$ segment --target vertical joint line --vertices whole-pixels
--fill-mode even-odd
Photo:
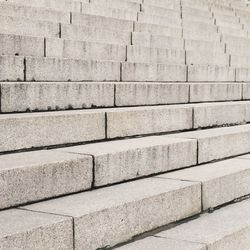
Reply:
[[[192,109],[192,129],[194,129],[194,106]]]
[[[72,228],[73,240],[72,245],[73,243],[73,249],[75,250],[75,224],[74,217],[72,217]]]
[[[188,89],[188,103],[192,102],[191,101],[191,84],[187,85],[189,86]]]
[[[241,83],[241,99],[242,101],[244,97],[243,93],[244,91],[244,83]]]
[[[188,76],[189,66],[186,65],[186,82],[188,82],[189,81]]]
[[[105,139],[107,139],[107,112],[105,112]]]
[[[91,189],[93,189],[95,185],[95,170],[96,168],[95,163],[95,159],[94,155],[90,155],[92,158],[92,162],[93,166],[92,171],[92,180]]]
[[[61,23],[59,23],[59,38],[61,38],[61,32],[62,30]]]
[[[70,12],[70,24],[72,24],[72,12]]]
[[[116,107],[116,86],[118,85],[114,84],[114,107]]]
[[[122,82],[122,61],[120,64],[120,82]]]
[[[23,61],[24,69],[23,71],[24,75],[24,80],[25,82],[27,78],[26,75],[26,69],[27,71],[26,66],[26,58],[25,56]]]
[[[44,57],[48,56],[46,54],[47,47],[46,46],[46,38],[44,38]]]
[[[196,165],[200,164],[199,163],[199,142],[197,138],[197,147],[196,160]]]

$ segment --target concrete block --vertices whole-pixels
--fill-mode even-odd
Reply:
[[[45,37],[59,37],[59,24],[51,22],[39,21],[35,21],[31,19],[26,18],[22,18],[3,16],[0,15],[0,22],[1,24],[0,29],[0,33],[7,34],[30,36]]]
[[[180,106],[166,106],[144,107],[139,107],[107,110],[107,137],[110,138],[123,137],[135,135],[151,134],[156,133],[175,131],[188,129],[192,129],[192,108],[186,105]]]
[[[57,10],[61,11],[65,11],[80,12],[81,10],[81,2],[79,1],[58,0],[22,0],[21,5],[28,6],[39,7]],[[8,3],[18,4],[16,0],[8,0]],[[84,0],[80,0],[83,1],[84,3]],[[19,0],[18,2],[20,3]]]
[[[220,42],[220,37],[219,33],[213,32],[215,31],[210,32],[205,30],[201,30],[197,31],[198,30],[192,30],[184,29],[183,31],[183,35],[184,39],[189,39],[205,41],[216,42]]]
[[[157,237],[148,237],[143,239],[127,244],[117,248],[115,249],[120,250],[157,250],[161,249],[168,250],[178,250],[182,249],[189,250],[206,250],[206,247],[203,245],[198,243],[194,243],[185,241],[175,240],[165,238]]]
[[[14,35],[0,34],[0,54],[2,55],[23,56],[44,56],[44,40],[43,38],[35,37],[31,37]]]
[[[137,32],[144,32],[154,34],[176,37],[181,38],[182,36],[182,30],[181,28],[171,27],[154,24],[145,23],[135,22],[134,27],[134,31]]]
[[[20,81],[24,80],[24,59],[23,57],[5,56],[0,56],[0,80],[3,81]]]
[[[126,63],[122,63],[122,81],[166,81],[185,82],[186,80],[186,75],[187,67],[184,65],[158,64],[148,63],[134,63],[124,62]]]
[[[7,2],[0,2],[0,15],[6,16],[21,17],[26,18],[31,16],[33,20],[37,20],[53,22],[60,23],[70,23],[70,13],[68,12],[63,12],[50,9],[49,10],[46,6],[46,9],[34,7],[24,6],[15,3],[9,3],[9,1]]]
[[[154,35],[147,33],[133,32],[132,35],[132,44],[135,45],[150,47],[164,48],[177,49],[184,49],[184,40],[181,38],[173,37],[158,35]]]
[[[206,51],[186,51],[186,63],[191,65],[196,64],[200,64],[205,65],[203,64],[212,65],[218,65],[229,66],[230,59],[229,58],[230,56],[224,53],[213,52],[213,51],[208,50]]]
[[[233,103],[229,102],[229,103],[225,102],[227,103],[220,103],[200,104],[196,104],[192,107],[194,107],[194,125],[193,123],[194,128],[210,127],[219,126],[223,126],[235,124],[241,124],[245,122],[246,120],[246,106],[249,102],[241,102]]]
[[[83,156],[74,154],[70,154],[54,151],[36,151],[32,152],[4,155],[0,155],[0,181],[1,185],[0,190],[0,209],[36,201],[43,199],[56,197],[57,196],[85,190],[91,188],[93,175],[93,165],[91,156]]]
[[[53,213],[70,216],[74,217],[75,249],[93,249],[102,248],[108,245],[110,247],[130,239],[134,236],[189,216],[199,213],[200,209],[200,191],[200,184],[187,182],[170,180],[155,178],[147,178],[149,179],[140,180],[82,193],[66,197],[39,203],[24,207],[29,210]]]
[[[106,17],[95,15],[90,15],[82,13],[72,13],[72,24],[75,25],[92,26],[101,28],[106,29],[116,29],[124,31],[133,31],[133,21],[124,20],[113,18]]]
[[[198,218],[178,226],[172,229],[162,232],[156,236],[170,238],[176,240],[181,240],[191,242],[197,242],[204,243],[208,249],[247,249],[250,244],[250,218],[249,214],[250,204],[249,200],[227,206],[218,210],[211,214],[205,214]]]
[[[212,81],[220,81],[231,82],[235,81],[235,70],[236,69],[225,66],[209,65],[197,65],[193,66],[188,66],[188,81]]]
[[[135,1],[131,1],[117,0],[91,0],[91,3],[98,4],[109,7],[121,9],[133,10],[139,12],[140,10],[140,3]]]
[[[95,60],[104,60],[121,61],[125,61],[126,57],[126,46],[122,45],[115,44],[101,43],[92,42],[78,41],[68,40],[53,38],[46,38],[46,56],[51,57],[57,57],[74,59]]]
[[[128,46],[127,49],[127,61],[129,62],[150,63],[158,63],[181,64],[185,64],[185,51],[183,50],[165,49],[155,48],[145,47],[133,45],[134,46]]]
[[[212,16],[212,14],[207,7],[207,9],[199,9],[194,6],[192,8],[192,4],[191,4],[188,6],[184,4],[184,6],[182,6],[182,12],[184,16],[187,15],[195,17],[207,17],[211,18]]]
[[[153,174],[160,173],[189,166],[196,164],[197,156],[197,140],[173,139],[169,137],[159,136],[154,136],[152,137],[138,138],[134,139],[115,141],[91,144],[61,149],[58,151],[71,152],[69,153],[84,155],[82,154],[92,155],[94,159],[94,176],[95,174],[94,186],[101,186],[116,183],[141,177]]]
[[[181,18],[181,15],[179,11],[176,11],[169,8],[163,8],[161,7],[148,4],[142,4],[141,7],[141,12],[148,14],[154,15],[167,16],[172,18],[177,19]]]
[[[242,94],[242,85],[238,83],[192,83],[194,84],[190,84],[190,102],[207,102],[222,101],[226,101],[241,100]],[[249,88],[249,92],[250,94],[250,90]]]
[[[69,59],[47,58],[43,58],[28,57],[26,60],[26,77],[27,81],[120,81],[120,63],[111,61],[97,61],[87,60]]]
[[[214,20],[213,19],[211,16],[204,16],[192,15],[183,13],[182,16],[183,23],[184,22],[202,22],[208,24],[214,24]]]
[[[189,51],[211,51],[211,53],[224,53],[225,51],[225,45],[224,43],[207,41],[194,40],[186,39],[185,42],[185,49]]]
[[[108,17],[121,19],[128,20],[137,21],[137,12],[134,10],[130,10],[115,8],[110,8],[104,5],[95,4],[93,3],[89,4],[89,3],[86,4],[82,3],[82,8],[81,12],[87,14],[94,15],[98,15]]]
[[[243,56],[231,55],[230,58],[230,62],[231,66],[236,67],[241,67],[245,68],[250,67],[250,56]]]
[[[9,151],[27,148],[48,146],[51,145],[57,145],[69,143],[74,143],[95,140],[104,139],[105,135],[104,112],[100,111],[92,111],[86,110],[84,111],[60,111],[56,113],[52,112],[27,114],[29,113],[21,114],[2,114],[0,118],[0,127],[1,131],[5,131],[5,133],[1,133],[0,140],[0,152]]]
[[[215,24],[221,27],[225,27],[230,28],[237,29],[241,30],[243,27],[241,23],[238,22],[240,21],[236,19],[238,18],[234,19],[225,21],[219,18],[215,18]]]
[[[67,217],[60,216],[17,209],[9,209],[11,210],[0,211],[0,249],[25,249],[29,250],[38,249],[44,250],[49,249],[54,250],[58,249],[65,250],[73,250],[73,238],[72,219]]]
[[[163,16],[148,14],[141,12],[139,13],[138,14],[138,22],[145,23],[155,24],[165,26],[181,27],[181,20],[179,16],[179,18],[175,17],[167,16]]]
[[[1,89],[1,112],[14,112],[35,111],[75,109],[78,109],[96,107],[109,107],[114,106],[114,84],[110,83],[98,83],[90,82],[92,83],[62,82],[57,83],[55,82],[46,83],[42,82],[28,82],[24,83],[2,83],[0,87]]]
[[[116,44],[131,44],[131,32],[126,32],[118,30],[104,30],[103,28],[97,27],[86,26],[66,25],[62,24],[61,27],[61,38],[71,40],[77,40],[91,42],[111,43]]]
[[[232,35],[239,37],[247,38],[247,31],[244,30],[239,28],[234,28],[222,26],[218,26],[218,29],[219,33],[223,34],[227,34]]]
[[[239,82],[249,82],[250,80],[250,68],[236,68],[236,81]]]
[[[180,9],[180,3],[177,1],[173,1],[167,0],[169,1],[163,0],[144,0],[144,3],[147,4],[154,6],[155,6],[163,8],[176,9]]]
[[[201,182],[202,186],[202,200],[203,210],[216,207],[244,196],[248,195],[250,192],[250,164],[249,160],[243,159],[234,158],[229,160],[208,164],[177,171],[170,173],[158,176],[160,178],[166,178],[190,181]]]
[[[247,153],[250,151],[250,125],[241,125],[239,126],[230,127],[224,128],[218,128],[199,131],[188,132],[180,134],[175,135],[175,137],[195,139],[198,139],[198,146],[199,150],[198,155],[198,163],[203,163],[212,161],[217,159],[221,159]]]
[[[183,28],[185,31],[188,30],[193,31],[199,33],[199,32],[204,33],[205,30],[208,33],[212,33],[216,34],[217,32],[217,27],[212,23],[208,23],[193,21],[189,21],[185,20],[187,21],[183,22]]]
[[[184,83],[119,83],[114,87],[116,88],[115,105],[118,106],[135,106],[146,105],[167,104],[172,104],[187,103],[189,99],[189,85]],[[249,92],[250,94],[250,89]]]

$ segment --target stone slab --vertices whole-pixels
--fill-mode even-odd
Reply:
[[[143,82],[139,83],[135,82],[129,83],[117,83],[115,86],[116,91],[115,94],[115,106],[132,106],[149,105],[170,104],[174,104],[187,103],[189,100],[189,85],[185,83],[149,83]]]
[[[16,35],[0,34],[0,51],[1,55],[20,56],[34,56],[43,57],[44,55],[44,38],[39,37],[21,36]]]
[[[173,172],[158,176],[160,178],[166,178],[175,179],[198,182],[202,182],[202,202],[203,210],[216,207],[221,205],[232,201],[236,199],[250,194],[250,161],[245,159],[234,158],[232,159],[218,162],[199,166]]]
[[[93,26],[99,27],[105,29],[116,29],[124,31],[133,31],[133,21],[117,19],[118,18],[112,18],[95,15],[90,15],[82,13],[72,13],[72,24],[74,25]]]
[[[180,12],[174,10],[170,8],[163,8],[159,6],[156,6],[151,4],[147,4],[143,3],[141,6],[141,12],[148,14],[155,15],[168,16],[172,18],[179,19],[181,16]]]
[[[128,136],[158,133],[190,129],[192,128],[192,107],[185,105],[172,105],[170,106],[164,106],[144,107],[122,108],[110,110],[107,110],[107,137],[109,138],[124,137]]]
[[[195,214],[199,213],[201,208],[200,199],[201,188],[200,184],[181,181],[168,180],[156,178],[147,178],[149,179],[139,180],[92,191],[39,203],[24,207],[24,209],[71,216],[74,217],[75,249],[93,249],[102,248],[106,246],[112,246],[126,241],[139,234]]]
[[[241,100],[242,94],[242,84],[238,83],[191,83],[190,86],[190,102],[205,102],[222,101],[226,101]],[[249,88],[249,92],[250,94],[250,90]],[[243,93],[244,95],[244,90]]]
[[[221,53],[225,52],[225,44],[217,42],[205,41],[196,40],[186,39],[185,42],[185,49],[189,51],[210,51],[213,53]]]
[[[131,44],[131,32],[126,32],[119,30],[104,30],[104,29],[100,27],[82,26],[62,24],[61,27],[61,38],[71,40],[77,40],[91,42],[111,43],[116,44],[120,44],[124,45],[127,44]]]
[[[46,57],[54,57],[74,59],[95,60],[105,60],[118,61],[118,62],[126,60],[126,45],[111,44],[107,43],[91,42],[79,41],[59,39],[55,38],[56,39],[50,38],[46,38]]]
[[[114,249],[121,250],[157,250],[161,249],[168,250],[206,250],[206,249],[205,245],[197,243],[188,242],[186,241],[176,240],[158,237],[155,237],[151,236],[153,237],[148,237],[141,240],[136,241],[116,248]]]
[[[125,140],[99,143],[59,149],[58,151],[68,152],[81,155],[83,154],[92,155],[94,159],[94,176],[95,174],[94,182],[94,186],[101,186],[120,182],[154,174],[164,172],[189,166],[196,164],[197,155],[197,140],[192,140],[167,138],[163,136],[154,136],[152,137],[140,138]]]
[[[85,110],[83,111],[65,111],[53,112],[25,114],[2,114],[0,117],[0,131],[4,131],[0,136],[0,152],[36,147],[40,147],[52,145],[56,145],[70,143],[74,143],[94,140],[105,139],[105,129],[104,112],[100,111],[93,111]]]
[[[91,0],[91,3],[98,4],[114,8],[124,9],[129,10],[134,10],[138,12],[140,11],[140,3],[135,1],[131,1],[117,0]]]
[[[38,249],[45,250],[49,249],[54,250],[73,250],[73,240],[72,219],[70,218],[55,215],[22,210],[18,209],[9,209],[11,210],[0,211],[0,249],[22,249],[31,250]]]
[[[186,75],[187,67],[184,65],[170,64],[166,64],[144,63],[135,63],[126,62],[122,63],[122,71],[121,73],[122,81],[148,81],[152,82],[156,81],[179,82],[185,82],[186,80]]]
[[[248,83],[243,83],[243,91],[242,89],[243,93],[242,96],[243,94],[243,99],[245,100],[249,100],[250,98],[250,84]]]
[[[161,233],[156,236],[170,238],[176,240],[182,240],[194,242],[205,243],[208,249],[226,249],[230,250],[237,249],[247,249],[250,244],[250,218],[249,214],[250,204],[249,200],[242,202],[225,207],[218,210],[211,214],[205,214],[195,220],[188,222],[174,228]]]
[[[239,82],[249,82],[250,80],[250,68],[245,68],[246,67],[242,68],[236,68],[236,81]]]
[[[52,82],[48,83],[42,82],[30,82],[16,83],[1,83],[0,87],[2,95],[1,98],[1,112],[14,112],[35,111],[58,110],[77,109],[99,107],[110,107],[114,106],[114,83],[100,83],[90,82],[86,83],[70,82]]]
[[[135,32],[133,32],[132,35],[132,44],[135,45],[143,46],[148,47],[165,48],[174,49],[178,49],[183,50],[184,48],[184,40],[181,38],[167,36],[161,35],[153,35],[149,33]]]
[[[108,61],[87,60],[71,59],[45,58],[26,57],[26,80],[29,81],[92,81],[120,81],[120,62]]]
[[[194,139],[198,139],[198,149],[199,147],[198,156],[198,163],[204,163],[219,159],[221,159],[238,155],[250,152],[250,127],[247,123],[247,125],[243,125],[224,128],[217,128],[198,131],[189,132],[177,134],[176,133],[174,137]]]
[[[23,81],[24,79],[24,58],[20,56],[0,56],[0,80],[3,81]]]
[[[213,65],[196,65],[192,66],[188,66],[188,81],[192,82],[202,81],[207,82],[205,81],[212,82],[218,81],[225,82],[234,82],[235,80],[235,69],[230,67],[225,66]]]
[[[224,102],[222,103],[209,103],[197,104],[193,105],[194,118],[193,125],[194,128],[199,128],[219,126],[225,126],[245,123],[247,119],[246,114],[246,109],[248,105],[249,107],[250,102]]]
[[[6,155],[0,155],[0,209],[36,201],[48,198],[53,198],[57,196],[82,191],[91,188],[92,182],[92,177],[93,165],[91,156],[84,156],[59,152],[51,150],[52,151],[38,151]]]

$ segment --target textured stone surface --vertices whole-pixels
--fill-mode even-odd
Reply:
[[[49,249],[54,250],[73,250],[73,240],[72,219],[70,218],[55,215],[22,210],[16,209],[9,209],[11,210],[0,211],[0,249],[22,249],[31,250],[38,249],[45,250]]]
[[[40,58],[28,57],[26,60],[26,77],[27,81],[115,81],[120,80],[120,62],[104,61],[78,60],[70,59],[46,58]]]
[[[123,137],[127,136],[148,134],[166,132],[188,129],[192,128],[192,108],[188,106],[185,105],[181,106],[166,106],[144,107],[124,108],[109,110],[107,112],[107,138]]]
[[[140,180],[91,191],[79,194],[26,206],[25,209],[59,214],[71,216],[74,218],[75,245],[75,249],[95,249],[104,247],[108,245],[111,246],[128,240],[136,235],[198,213],[201,208],[200,197],[201,188],[200,184],[187,182],[155,178],[147,178],[149,179]]]
[[[67,111],[39,113],[25,114],[2,114],[0,117],[0,130],[5,132],[0,134],[0,152],[28,148],[71,143],[95,140],[104,139],[105,135],[105,128],[104,113],[101,111],[90,111],[87,110],[83,111]]]
[[[250,68],[236,68],[236,81],[241,82],[249,82],[250,80]]]
[[[206,249],[205,245],[197,243],[188,242],[186,241],[176,240],[159,237],[147,237],[147,238],[130,243],[120,247],[114,249],[123,250],[160,250],[158,249],[167,250],[206,250]]]
[[[135,1],[131,1],[117,0],[91,0],[92,3],[97,4],[103,5],[105,6],[109,6],[114,8],[131,10],[135,10],[139,12],[140,10],[140,6],[139,2]]]
[[[97,83],[93,82],[89,83],[66,82],[52,82],[48,83],[42,82],[28,82],[26,83],[4,83],[0,84],[1,94],[2,92],[1,101],[1,112],[17,112],[31,110],[31,111],[38,110],[55,110],[76,109],[96,107],[109,107],[114,105],[114,83]]]
[[[165,81],[182,82],[186,81],[186,75],[187,67],[184,65],[158,64],[148,63],[135,63],[126,62],[122,63],[122,81]]]
[[[235,81],[235,69],[233,68],[222,66],[202,65],[198,65],[194,66],[188,66],[188,81],[218,81],[231,82]]]
[[[182,83],[146,83],[144,82],[140,83],[136,83],[130,82],[132,83],[117,83],[115,87],[116,89],[115,104],[118,106],[125,106],[148,105],[163,104],[184,103],[188,103],[189,89],[188,84]]]
[[[196,140],[177,139],[161,136],[155,136],[153,137],[139,138],[135,139],[116,141],[99,143],[61,149],[58,151],[70,152],[77,154],[88,154],[94,157],[95,168],[94,171],[95,176],[94,185],[99,186],[136,178],[156,173],[165,172],[171,170],[189,166],[196,164],[197,155],[197,144]]]
[[[199,218],[189,222],[183,224],[174,228],[158,234],[158,236],[163,237],[169,238],[177,240],[182,240],[194,242],[204,243],[207,245],[207,249],[215,250],[216,249],[226,249],[230,250],[239,249],[248,249],[250,242],[250,215],[249,217],[250,204],[249,200],[222,208],[218,210],[211,214],[207,214],[203,215]]]
[[[189,39],[185,40],[185,49],[189,51],[211,51],[215,53],[221,53],[225,51],[225,44],[218,42],[205,41],[195,40],[194,40]]]
[[[121,61],[125,61],[126,55],[126,48],[127,47],[115,44],[110,44],[91,42],[77,41],[60,39],[46,38],[46,56],[51,57],[57,57],[74,59],[95,60],[106,60]]]
[[[142,4],[141,6],[141,10],[143,13],[155,15],[166,16],[176,19],[179,19],[181,17],[180,12],[175,11],[169,8],[164,8],[150,4]],[[168,6],[171,6],[171,4],[172,3],[168,2]],[[146,1],[145,3],[147,3]]]
[[[228,160],[222,161],[215,163],[207,164],[199,166],[177,171],[162,175],[158,176],[160,178],[181,179],[182,180],[200,182],[202,183],[202,201],[203,209],[206,210],[209,208],[218,206],[231,201],[237,198],[250,194],[250,161],[246,159],[235,158]]]
[[[247,118],[246,115],[246,105],[250,105],[250,102],[234,102],[236,103],[228,102],[223,103],[197,104],[193,105],[194,109],[194,128],[210,127],[219,126],[224,126],[232,124],[241,124],[245,122]]]
[[[22,153],[0,156],[0,207],[1,209],[47,198],[52,198],[59,195],[85,190],[90,188],[92,183],[92,157],[73,154],[69,154],[55,151],[36,151],[34,152]]]
[[[24,80],[24,59],[23,57],[5,56],[0,56],[0,80],[3,81],[20,81]]]
[[[202,102],[221,101],[241,100],[242,94],[242,85],[238,83],[194,83],[190,84],[190,102]],[[244,94],[244,89],[243,91],[243,96]],[[250,90],[249,88],[249,92],[250,94]]]
[[[241,125],[232,127],[211,129],[199,131],[188,132],[174,135],[176,137],[198,139],[198,149],[199,147],[198,156],[198,162],[203,163],[211,161],[216,159],[220,159],[250,152],[250,125]]]

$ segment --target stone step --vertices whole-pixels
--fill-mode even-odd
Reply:
[[[167,0],[169,1],[163,0],[144,0],[144,3],[147,4],[163,8],[176,9],[180,9],[180,1],[173,1]]]
[[[211,18],[212,17],[212,13],[207,9],[208,10],[203,9],[205,10],[198,9],[194,7],[193,8],[191,4],[189,5],[191,6],[182,6],[182,15],[196,16],[203,17],[207,17]]]
[[[154,24],[145,23],[139,22],[135,22],[134,25],[134,31],[137,32],[144,32],[158,35],[162,35],[175,37],[180,38],[182,37],[182,29],[180,28],[160,25]]]
[[[11,210],[0,211],[0,247],[3,249],[20,249],[20,247],[27,250],[40,249],[50,249],[73,250],[73,224],[72,219],[68,217],[49,214],[27,211],[20,209],[9,209]]]
[[[212,213],[203,214],[198,218],[179,225],[171,229],[159,233],[155,235],[151,234],[152,236],[115,249],[124,250],[133,250],[162,249],[173,250],[171,249],[204,250],[209,248],[212,249],[248,249],[250,242],[250,236],[249,232],[250,224],[250,217],[249,215],[250,203],[249,199],[244,201],[224,207]]]
[[[109,29],[125,31],[133,31],[133,21],[117,19],[118,18],[102,17],[104,16],[93,15],[81,13],[72,13],[71,20],[71,21],[73,25],[85,26],[98,27],[104,29]]]
[[[230,60],[230,56],[224,53],[220,53],[209,50],[205,51],[204,49],[201,53],[201,51],[186,51],[186,63],[189,65],[202,65],[206,64],[209,65],[214,65],[229,66]]]
[[[12,112],[38,111],[55,110],[75,109],[94,108],[94,107],[133,106],[173,104],[207,102],[232,101],[246,100],[250,100],[250,84],[232,83],[158,83],[136,82],[113,83],[109,82],[102,83],[100,82],[88,82],[84,83],[76,82],[23,82],[19,83],[13,82],[3,82],[0,84],[1,90],[1,112],[5,113]]]
[[[185,51],[183,50],[165,49],[145,47],[133,45],[134,46],[128,46],[127,49],[127,61],[129,62],[133,62],[146,63],[144,62],[153,63],[163,63],[168,64],[166,63],[175,64],[185,64]]]
[[[124,62],[126,63],[122,63],[122,72],[121,77],[122,81],[154,81],[181,82],[185,82],[186,80],[187,72],[187,68],[185,65],[171,64],[167,64],[145,63],[136,63]]]
[[[0,22],[1,24],[0,29],[0,33],[29,36],[46,37],[58,37],[59,39],[59,25],[58,23],[42,21],[37,20],[35,21],[29,18],[22,18],[7,16],[1,16],[0,14]]]
[[[153,35],[149,33],[133,32],[132,35],[132,44],[135,45],[143,46],[148,47],[165,48],[174,49],[178,49],[183,50],[184,48],[184,40],[181,38],[174,37],[161,35]]]
[[[38,151],[5,155],[0,155],[0,181],[1,185],[0,192],[0,209],[4,209],[9,207],[32,202],[44,199],[81,191],[89,189],[92,187],[93,177],[93,161],[92,157],[87,155],[73,154],[56,151]]]
[[[68,12],[63,12],[50,9],[49,8],[33,7],[21,5],[16,4],[7,2],[0,2],[0,15],[3,16],[23,17],[23,18],[32,17],[32,20],[36,20],[53,22],[58,23],[70,23],[70,13]]]
[[[96,187],[122,182],[144,176],[166,172],[172,170],[195,165],[197,160],[197,140],[178,139],[162,136],[152,136],[150,137],[140,138],[116,141],[104,142],[73,147],[61,148],[56,151],[71,153],[75,155],[91,155],[93,158],[95,168],[94,169],[94,175],[93,186]]]
[[[240,37],[247,38],[248,36],[248,35],[247,31],[239,28],[234,28],[222,26],[218,26],[218,30],[222,35],[226,34],[230,35],[234,35],[238,37]]]
[[[250,56],[246,56],[240,55],[242,56],[236,55],[231,55],[230,58],[230,65],[234,67],[244,67],[242,68],[246,67],[250,68]]]
[[[123,9],[108,7],[104,5],[97,4],[91,3],[92,4],[86,3],[87,4],[82,3],[82,6],[81,13],[95,15],[121,19],[135,21],[137,20],[137,11],[135,10],[131,10]]]
[[[236,81],[241,82],[249,82],[250,80],[250,68],[249,68],[243,67],[245,68],[236,68]]]
[[[68,11],[80,12],[81,10],[81,2],[79,1],[58,0],[21,0],[23,1],[17,0],[8,0],[8,3],[11,3],[25,6],[38,7],[48,8],[53,10]],[[81,1],[86,3],[89,1],[85,0],[81,0]],[[1,3],[3,0],[0,1]]]
[[[65,111],[40,113],[24,114],[0,114],[0,123],[1,131],[6,131],[0,135],[0,152],[3,152],[36,147],[42,147],[52,145],[76,143],[82,141],[90,141],[104,139],[105,137],[105,113],[100,110],[86,110],[82,111]]]
[[[122,9],[131,10],[133,11],[134,10],[138,12],[140,11],[140,2],[133,1],[115,0],[92,0],[89,2],[96,4],[96,5],[99,4],[103,6],[103,5],[109,7]]]
[[[198,31],[194,29],[184,29],[183,31],[183,35],[184,39],[189,39],[205,41],[209,41],[220,42],[220,37],[219,33],[214,32],[216,31],[212,31],[202,30],[202,29]]]
[[[225,45],[224,43],[209,41],[193,40],[189,39],[185,39],[185,50],[192,51],[209,51],[212,53],[225,53]]]
[[[23,209],[39,212],[50,213],[72,217],[74,221],[74,243],[75,249],[93,249],[102,248],[108,246],[113,246],[119,243],[129,240],[134,236],[181,219],[191,216],[200,212],[201,207],[200,198],[201,187],[199,183],[194,183],[156,178],[147,178],[149,179],[140,180],[78,194],[39,203],[23,207]],[[13,238],[9,237],[7,239],[11,242]]]
[[[104,61],[86,60],[72,59],[46,58],[26,57],[26,80],[29,81],[92,81],[120,81],[120,63],[113,61]]]
[[[100,27],[83,26],[62,24],[61,27],[61,38],[66,39],[72,40],[76,40],[94,42],[110,43],[115,44],[131,44],[131,32],[118,30],[104,29]]]
[[[175,134],[176,137],[194,139],[198,139],[198,146],[199,150],[198,157],[198,164],[208,162],[215,160],[238,155],[245,154],[250,152],[250,128],[249,124],[246,125],[242,125],[224,128],[216,128],[199,131],[187,132],[179,134]]]
[[[183,180],[196,182],[200,182],[202,185],[202,206],[203,210],[207,210],[224,204],[232,201],[236,199],[250,194],[250,155],[243,155],[243,156],[235,158],[228,160],[212,163],[177,171],[158,176],[156,177],[163,178],[168,178],[178,180]]]
[[[179,19],[181,16],[181,15],[180,11],[178,11],[168,8],[163,8],[161,7],[148,4],[142,4],[141,7],[141,12],[152,15],[170,16],[171,16],[171,18]]]

